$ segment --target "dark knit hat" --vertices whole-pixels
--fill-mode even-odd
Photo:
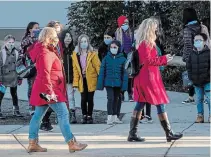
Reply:
[[[113,39],[115,36],[115,30],[108,28],[110,29],[107,29],[104,33],[104,35],[108,35],[112,37]]]

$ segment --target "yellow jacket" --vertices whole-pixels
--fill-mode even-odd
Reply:
[[[98,75],[99,75],[100,67],[101,64],[97,54],[96,52],[88,52],[87,58],[86,71],[86,76],[88,88],[89,93],[90,92],[92,92],[96,90]],[[73,87],[79,88],[78,89],[81,94],[84,90],[83,85],[83,79],[81,67],[79,61],[80,63],[80,60],[79,55],[75,52],[74,51],[72,56],[73,66]]]

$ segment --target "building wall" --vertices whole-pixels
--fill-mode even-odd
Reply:
[[[68,21],[67,16],[67,7],[69,7],[71,3],[70,1],[11,1],[0,1],[0,15],[1,19],[0,26],[0,40],[3,40],[4,36],[8,34],[12,34],[13,35],[19,40],[21,39],[24,33],[25,29],[27,25],[30,21],[35,21],[39,23],[40,27],[44,27],[50,20],[56,20],[60,21],[63,25],[66,25]]]

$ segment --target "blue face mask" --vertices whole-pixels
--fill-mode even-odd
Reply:
[[[112,41],[112,39],[104,39],[104,43],[107,45],[110,45]]]
[[[203,46],[203,41],[195,41],[194,43],[194,47],[198,48],[202,48]]]
[[[37,38],[39,37],[40,31],[39,29],[35,29],[37,30],[33,30],[34,37]]]
[[[120,27],[125,31],[129,29],[129,25],[127,24],[123,25]]]
[[[116,55],[118,53],[118,49],[112,48],[110,48],[110,52],[114,55]]]
[[[88,43],[87,42],[83,43],[85,42],[81,43],[80,42],[80,47],[83,49],[87,49],[88,47]]]

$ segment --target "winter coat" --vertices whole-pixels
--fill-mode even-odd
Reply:
[[[73,72],[72,57],[72,52],[71,52],[67,49],[65,47],[63,54],[63,62],[66,78],[66,83],[71,84],[73,83]]]
[[[103,42],[100,46],[98,50],[98,56],[101,62],[102,62],[103,58],[107,55],[108,49],[108,45],[107,45]]]
[[[98,77],[100,69],[100,61],[96,52],[88,52],[87,58],[86,69],[86,78],[88,87],[88,91],[91,92],[95,91],[96,90],[97,82]],[[79,88],[78,89],[80,93],[81,91],[81,94],[84,90],[83,85],[83,79],[82,70],[80,62],[80,57],[79,53],[73,52],[72,58],[73,62],[73,87]]]
[[[45,46],[41,44],[43,43],[37,43],[34,47],[29,53],[31,58],[33,62],[37,62],[36,63],[37,74],[34,82],[30,99],[30,103],[34,106],[43,106],[41,105],[56,103],[54,102],[47,102],[39,97],[40,93],[50,94],[49,95],[53,94],[57,95],[58,102],[66,102],[67,100],[66,87],[66,83],[63,65],[61,60],[62,60],[60,56],[58,54],[57,49],[51,46]]]
[[[12,52],[8,51],[8,50],[4,45],[0,51],[0,81],[4,86],[9,87],[16,87],[18,83],[18,76],[16,71],[16,67],[19,56],[19,52],[14,48],[13,48]]]
[[[210,82],[210,49],[206,46],[203,50],[199,52],[195,49],[194,49],[190,55],[187,63],[187,67],[188,75],[189,79],[193,82],[193,84],[197,86],[201,86],[205,85],[205,84]]]
[[[187,62],[188,59],[190,54],[193,50],[194,46],[193,45],[194,35],[196,35],[196,34],[201,32],[201,27],[199,23],[194,24],[186,25],[184,29],[183,35],[183,39],[184,45],[183,50],[182,54],[183,52],[183,61],[186,62]]]
[[[122,91],[126,91],[127,90],[128,82],[128,75],[125,69],[125,64],[126,60],[123,54],[124,53],[120,53],[115,56],[113,56],[109,51],[107,55],[105,58],[104,58],[101,65],[100,72],[98,79],[97,89],[99,90],[103,90],[104,87],[120,87]]]
[[[138,75],[134,78],[134,100],[137,102],[147,102],[153,105],[165,104],[169,103],[169,101],[162,79],[159,68],[160,67],[158,66],[167,65],[167,60],[166,56],[158,56],[158,53],[155,46],[152,49],[144,40],[139,46],[138,51],[140,64],[144,64],[140,71]]]

